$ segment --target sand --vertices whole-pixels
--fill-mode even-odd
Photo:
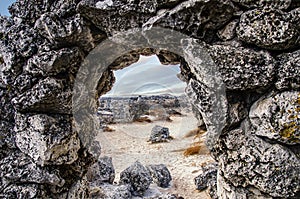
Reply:
[[[151,164],[165,164],[170,171],[173,179],[169,188],[163,189],[156,186],[152,185],[145,195],[150,196],[154,196],[157,192],[177,194],[187,199],[194,199],[198,198],[202,199],[206,199],[210,198],[205,191],[201,192],[195,190],[194,179],[200,172],[199,167],[203,164],[208,163],[213,161],[204,145],[204,143],[200,154],[186,157],[183,154],[183,150],[190,146],[194,142],[199,141],[203,141],[204,136],[195,138],[194,136],[186,138],[185,135],[191,130],[197,128],[197,121],[191,113],[188,113],[183,116],[171,117],[172,122],[162,121],[155,121],[151,123],[129,123],[108,125],[116,131],[112,132],[100,132],[96,139],[101,143],[102,149],[102,156],[109,156],[113,158],[113,162],[116,172],[116,177],[115,182],[118,182],[120,172],[122,171],[138,160],[144,165]],[[155,125],[159,125],[170,128],[170,135],[175,138],[169,142],[153,144],[146,142],[149,138],[152,129]]]

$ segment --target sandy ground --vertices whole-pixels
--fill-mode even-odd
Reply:
[[[102,156],[109,156],[113,158],[113,162],[116,172],[116,177],[115,181],[118,182],[120,172],[127,168],[137,160],[141,162],[143,165],[152,164],[165,164],[170,171],[173,179],[170,187],[166,189],[159,188],[153,185],[147,193],[148,196],[153,195],[158,191],[180,195],[186,199],[209,199],[209,198],[206,192],[199,192],[195,190],[194,179],[199,173],[199,166],[212,161],[204,145],[199,155],[195,155],[186,157],[183,154],[183,150],[188,147],[194,142],[204,138],[199,138],[191,137],[185,138],[186,133],[197,127],[197,121],[190,112],[188,115],[178,117],[171,117],[172,122],[160,121],[156,121],[152,123],[135,123],[119,124],[109,125],[116,131],[112,132],[100,132],[97,137],[97,140],[100,141],[102,148]],[[159,125],[170,128],[170,135],[175,138],[169,142],[165,143],[150,144],[147,140],[148,140],[152,129],[155,125]]]

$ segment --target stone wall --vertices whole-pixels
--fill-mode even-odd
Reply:
[[[95,99],[110,89],[114,81],[112,70],[123,68],[137,61],[140,54],[145,55],[157,54],[163,64],[181,63],[181,76],[188,84],[187,92],[195,108],[201,113],[208,129],[208,145],[214,158],[219,163],[218,176],[218,198],[300,198],[300,192],[300,51],[299,46],[300,26],[300,6],[298,0],[222,0],[154,0],[150,1],[110,0],[44,0],[39,1],[19,0],[10,7],[11,17],[0,17],[0,62],[1,66],[0,87],[1,104],[0,127],[0,198],[88,198],[88,188],[85,176],[86,170],[95,159],[80,137],[74,125],[72,94],[77,73],[85,57],[102,41],[120,31],[143,27],[149,29],[161,27],[178,31],[192,38],[187,49],[187,58],[162,49],[144,48],[123,54],[99,77]],[[220,115],[212,113],[212,106],[218,97],[208,87],[219,82],[205,77],[201,66],[205,60],[195,56],[196,46],[200,44],[206,49],[217,67],[217,72],[223,83],[226,95],[220,103]],[[219,133],[214,127],[215,120],[225,121]]]

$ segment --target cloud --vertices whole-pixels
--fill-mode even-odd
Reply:
[[[177,78],[177,74],[181,71],[178,65],[162,65],[159,60],[156,56],[145,57],[147,56],[141,56],[138,62],[122,70],[114,71],[116,77],[116,81],[112,89],[106,96],[119,96],[142,95],[155,95],[168,94],[179,95],[183,94],[186,84]]]

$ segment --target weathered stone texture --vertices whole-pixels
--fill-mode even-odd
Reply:
[[[96,135],[87,128],[79,129],[84,135],[78,135],[72,108],[72,97],[77,96],[102,95],[111,88],[115,80],[111,70],[121,69],[137,61],[140,54],[145,55],[157,54],[163,64],[181,64],[181,73],[179,77],[188,84],[186,91],[197,115],[208,129],[207,142],[212,155],[218,163],[217,194],[219,198],[300,198],[299,93],[300,83],[299,70],[300,5],[298,0],[154,0],[150,1],[112,0],[41,0],[37,1],[19,0],[10,7],[11,17],[0,16],[0,180],[0,198],[131,198],[131,194],[142,195],[152,181],[149,171],[137,163],[122,173],[121,181],[126,185],[119,186],[107,185],[90,190],[85,174],[89,166],[95,162],[97,157],[91,157],[100,151],[100,147],[88,135]],[[114,49],[112,44],[99,50],[108,56],[115,50],[122,53],[109,67],[99,75],[95,70],[91,72],[97,76],[98,83],[93,91],[84,88],[73,92],[76,78],[84,75],[77,73],[85,57],[101,42],[118,31],[123,32],[132,28],[143,28],[143,34],[139,34],[136,40],[132,41],[129,34],[115,40],[124,44],[120,49]],[[162,38],[157,38],[157,34],[148,34],[147,30],[158,30],[154,27],[161,27],[178,31],[190,37],[175,42],[170,34],[163,38],[167,41],[161,43]],[[151,41],[150,47],[136,45],[137,49],[127,52],[122,51],[124,46],[132,46],[140,41]],[[111,183],[112,177],[107,170],[103,176]],[[180,50],[176,53],[165,49],[168,45]],[[90,101],[81,107],[88,108],[95,106]],[[85,121],[92,125],[93,117],[89,117]],[[93,60],[96,67],[100,60]],[[174,196],[161,196],[170,199]],[[156,50],[156,46],[165,46]]]

